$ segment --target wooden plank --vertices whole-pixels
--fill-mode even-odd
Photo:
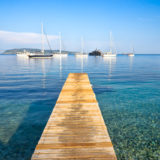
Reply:
[[[87,73],[70,73],[64,85],[54,108],[49,119],[40,139],[32,156],[32,160],[76,160],[117,160],[114,150],[113,146],[111,141],[106,127],[97,101],[88,77]]]

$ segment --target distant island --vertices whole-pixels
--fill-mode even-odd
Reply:
[[[24,51],[32,53],[37,53],[41,52],[41,49],[31,48],[14,48],[16,49],[12,49],[6,50],[0,54],[17,54],[17,52],[24,52]],[[96,50],[93,51],[88,54],[88,55],[93,56],[101,56],[102,54],[102,52],[101,51],[96,49]],[[45,50],[45,53],[48,54],[52,54],[59,53],[59,50]],[[62,50],[62,54],[67,54],[74,55],[78,52],[76,51],[66,51]]]
[[[3,52],[1,53],[4,54],[17,54],[17,52],[24,52],[24,50],[28,52],[34,53],[38,53],[41,52],[41,49],[29,48],[20,48],[18,49],[10,49]],[[54,53],[52,54],[59,52],[59,50],[45,50],[45,53],[49,54]],[[64,53],[69,54],[67,53],[71,54],[75,54],[77,52],[69,51],[62,51],[62,53]]]
[[[96,50],[93,51],[88,54],[91,56],[101,56],[102,54],[102,52],[96,49]]]

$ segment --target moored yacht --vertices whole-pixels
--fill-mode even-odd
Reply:
[[[135,56],[134,51],[135,53],[134,48],[132,48],[132,52],[127,54],[129,55],[127,56],[131,56],[131,57]]]
[[[81,52],[79,52],[75,54],[77,58],[78,57],[86,57],[87,59],[88,55],[89,54],[84,53],[84,41],[82,36],[81,41]]]
[[[116,57],[117,53],[116,55],[116,50],[114,53],[113,49],[113,45],[112,36],[112,32],[110,32],[110,50],[107,52],[105,52],[101,55],[104,57]]]
[[[59,52],[54,53],[53,56],[56,57],[61,57],[59,56],[63,57],[67,57],[68,55],[69,54],[62,53],[62,44],[61,31],[59,34]]]
[[[45,50],[44,50],[44,30],[43,30],[43,23],[41,27],[41,31],[42,31],[42,49],[41,49],[41,52],[38,53],[30,53],[30,54],[28,54],[28,56],[29,58],[50,58],[53,57],[53,54],[45,54]],[[47,40],[48,40],[48,39]],[[48,41],[49,42],[49,41]],[[51,48],[50,49],[51,49]]]

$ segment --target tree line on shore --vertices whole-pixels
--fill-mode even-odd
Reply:
[[[17,52],[24,52],[25,51],[33,53],[38,53],[42,51],[40,49],[28,48],[21,48],[19,49],[10,49],[3,52],[2,54],[17,54]],[[101,56],[102,54],[102,52],[101,51],[96,49],[96,50],[93,51],[88,54],[91,56]],[[59,50],[45,50],[45,53],[50,53],[48,54],[54,53],[52,54],[59,52]],[[64,53],[75,54],[78,52],[66,51],[61,51]]]

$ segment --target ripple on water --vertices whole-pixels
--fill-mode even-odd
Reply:
[[[31,156],[49,117],[64,82],[69,72],[88,72],[92,85],[97,97],[103,116],[108,128],[117,156],[119,160],[157,160],[160,156],[160,102],[159,98],[160,92],[160,56],[141,55],[141,56],[136,55],[135,57],[131,59],[126,56],[119,56],[115,59],[104,59],[101,57],[90,57],[90,56],[81,63],[81,59],[77,59],[73,56],[69,56],[66,58],[62,58],[61,63],[59,58],[54,59],[41,59],[31,60],[9,55],[0,55],[0,132],[0,159],[5,160],[28,160]]]

